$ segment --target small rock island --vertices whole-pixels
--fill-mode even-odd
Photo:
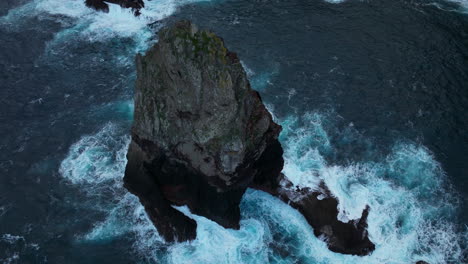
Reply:
[[[109,12],[109,4],[114,4],[118,5],[123,8],[131,9],[133,13],[137,16],[140,15],[140,9],[142,9],[145,5],[143,0],[83,0],[85,1],[85,5],[96,10],[104,12]]]
[[[367,255],[374,251],[374,244],[370,241],[366,230],[367,224],[368,206],[363,212],[361,219],[344,223],[338,220],[338,203],[323,183],[319,192],[293,186],[281,172],[283,167],[282,147],[278,139],[282,127],[273,121],[258,92],[251,89],[247,76],[237,55],[227,49],[222,39],[209,30],[200,30],[189,21],[181,21],[159,31],[159,41],[144,56],[136,55],[137,77],[135,92],[134,121],[131,134],[132,138],[127,155],[128,160],[124,179],[125,187],[138,197],[161,236],[169,243],[196,239],[196,222],[173,207],[185,205],[195,214],[203,216],[226,228],[238,229],[240,220],[240,201],[247,188],[259,189],[277,197],[299,211],[313,228],[315,236],[324,236],[330,250],[346,254]]]

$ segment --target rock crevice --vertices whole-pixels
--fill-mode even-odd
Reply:
[[[131,144],[127,155],[128,161],[124,180],[126,188],[139,197],[147,212],[161,235],[168,241],[184,241],[196,238],[196,222],[174,209],[173,205],[187,205],[193,213],[204,216],[227,228],[239,228],[240,214],[239,203],[247,187],[265,191],[278,197],[300,211],[314,229],[315,236],[326,236],[330,250],[342,253],[364,255],[372,251],[374,246],[367,237],[366,220],[368,209],[364,210],[361,220],[350,223],[343,223],[337,220],[337,200],[329,194],[322,200],[317,198],[319,193],[304,189],[294,189],[291,183],[280,173],[283,167],[282,148],[278,140],[281,127],[273,121],[271,115],[264,106],[259,93],[251,89],[247,76],[236,54],[227,50],[222,39],[210,31],[200,30],[188,21],[181,21],[171,27],[160,30],[159,42],[143,56],[137,55],[137,78],[135,92],[135,110]],[[298,192],[302,198],[298,200]]]

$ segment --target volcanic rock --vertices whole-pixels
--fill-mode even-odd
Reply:
[[[109,3],[111,4],[115,4],[119,5],[123,8],[128,8],[133,10],[134,14],[138,16],[140,13],[140,9],[144,7],[144,1],[142,0],[85,0],[85,4],[89,7],[98,10],[98,11],[109,12]]]
[[[196,222],[173,207],[186,205],[192,213],[206,217],[226,228],[239,229],[240,214],[239,203],[247,187],[265,191],[280,198],[301,212],[314,229],[315,235],[324,237],[333,251],[349,254],[366,255],[375,248],[368,238],[366,230],[366,220],[369,208],[365,209],[360,220],[344,223],[337,220],[337,200],[323,187],[322,193],[305,189],[294,188],[281,172],[283,167],[282,148],[277,138],[282,128],[272,120],[272,116],[265,107],[258,92],[251,89],[247,76],[236,54],[227,50],[222,39],[210,31],[200,30],[189,21],[181,21],[171,27],[162,29],[159,34],[159,41],[144,56],[138,55],[136,60],[137,76],[135,91],[135,109],[131,143],[127,155],[128,162],[124,176],[125,187],[139,198],[158,231],[168,241],[186,241],[196,238]],[[318,199],[319,194],[327,198]]]

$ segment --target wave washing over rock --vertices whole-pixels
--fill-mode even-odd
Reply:
[[[132,139],[127,157],[128,161],[124,180],[126,188],[138,196],[159,232],[168,241],[180,241],[193,240],[196,235],[196,222],[174,209],[173,205],[187,205],[194,214],[204,216],[227,228],[239,229],[240,213],[239,204],[247,187],[262,190],[279,197],[301,212],[314,229],[316,236],[323,236],[333,251],[349,254],[365,255],[373,251],[374,246],[367,237],[366,224],[369,206],[358,219],[344,223],[338,220],[338,202],[323,183],[319,190],[313,191],[307,188],[297,189],[280,173],[283,167],[282,148],[277,138],[281,130],[263,104],[259,94],[251,89],[245,72],[236,54],[227,50],[222,40],[210,31],[200,30],[188,21],[182,21],[160,31],[158,43],[143,56],[137,56],[137,81],[135,93],[135,109]]]
[[[96,133],[84,136],[70,147],[69,153],[60,166],[60,174],[70,184],[86,194],[80,197],[85,206],[102,211],[104,217],[91,220],[93,224],[87,231],[79,230],[73,238],[76,243],[89,245],[94,249],[96,244],[103,244],[125,238],[136,254],[135,262],[157,263],[316,263],[413,263],[422,260],[432,263],[463,263],[464,249],[462,245],[468,239],[466,233],[459,233],[448,219],[456,210],[451,191],[442,186],[447,177],[429,150],[418,143],[397,142],[389,154],[376,160],[355,162],[344,165],[326,161],[329,153],[341,149],[331,138],[343,137],[349,141],[350,134],[345,136],[323,124],[330,123],[334,115],[312,112],[302,116],[290,116],[275,121],[283,127],[279,139],[284,149],[285,166],[282,171],[292,183],[302,188],[318,189],[323,181],[338,200],[338,218],[343,222],[359,218],[367,205],[371,206],[367,220],[369,237],[375,245],[374,253],[362,257],[331,252],[324,241],[314,236],[312,228],[300,213],[280,200],[261,191],[247,189],[240,203],[240,226],[238,230],[225,228],[204,217],[192,214],[189,208],[184,206],[176,208],[197,223],[197,238],[191,242],[167,243],[161,238],[137,197],[128,193],[122,186],[127,152],[130,139],[127,126],[116,123],[109,123]],[[0,18],[1,26],[7,25],[9,30],[21,30],[21,23],[36,15],[42,20],[52,19],[62,22],[63,30],[57,33],[51,44],[56,51],[59,46],[66,55],[68,42],[91,42],[106,43],[112,39],[134,39],[127,54],[116,54],[131,63],[135,51],[145,51],[151,42],[152,32],[148,28],[148,24],[173,14],[178,6],[192,1],[147,1],[138,18],[130,11],[113,4],[109,4],[109,13],[96,12],[85,7],[84,1],[35,0],[22,7],[13,10],[6,16]],[[9,254],[0,256],[0,263],[23,263],[25,248],[39,249],[39,245],[30,241],[25,242],[20,233],[10,232],[0,235],[0,247]],[[249,75],[250,83],[257,89],[267,86],[269,72]],[[5,209],[0,207],[0,217],[7,211],[11,211],[15,208],[7,204]],[[126,118],[132,114],[115,112],[114,116],[124,114]],[[45,242],[40,248],[48,248]]]
[[[130,194],[122,187],[124,171],[126,164],[125,154],[128,148],[129,138],[123,129],[115,124],[106,124],[97,134],[85,136],[71,147],[69,154],[62,163],[60,171],[63,177],[86,192],[89,201],[108,215],[87,233],[76,238],[79,243],[90,243],[112,240],[122,236],[131,237],[133,249],[140,258],[151,263],[288,263],[299,260],[308,263],[324,264],[329,263],[414,263],[422,259],[430,263],[460,263],[463,253],[460,243],[464,235],[456,233],[452,225],[444,222],[444,215],[456,209],[447,200],[449,194],[443,190],[432,189],[428,194],[407,182],[414,177],[423,178],[424,185],[437,185],[444,180],[444,173],[425,147],[404,143],[398,144],[388,156],[377,162],[357,163],[346,166],[337,166],[324,161],[324,152],[332,151],[338,147],[328,143],[331,132],[323,124],[330,121],[331,116],[318,113],[310,113],[300,117],[292,117],[278,121],[284,128],[279,138],[285,149],[285,166],[283,171],[296,185],[317,188],[321,179],[326,179],[329,187],[339,200],[340,212],[360,212],[365,204],[372,206],[368,219],[368,232],[376,246],[373,253],[364,257],[334,253],[328,250],[326,243],[313,235],[313,231],[300,213],[281,201],[261,191],[247,190],[240,204],[241,218],[239,230],[227,229],[206,218],[191,214],[186,207],[178,207],[184,214],[197,221],[197,238],[193,241],[165,245],[136,197]],[[434,207],[426,196],[440,196],[440,202]],[[384,175],[392,170],[401,172],[389,178]],[[107,162],[97,162],[92,158],[97,155]],[[109,199],[102,193],[112,193],[113,199]]]
[[[404,144],[396,146],[393,153],[380,163],[355,164],[348,167],[327,165],[323,155],[333,149],[326,128],[322,126],[325,117],[318,112],[278,121],[284,129],[279,138],[285,148],[285,167],[283,171],[292,182],[300,188],[320,189],[320,183],[324,181],[338,199],[339,219],[345,221],[358,218],[367,204],[375,209],[369,211],[369,236],[376,245],[376,249],[371,255],[363,257],[345,256],[328,251],[324,242],[314,237],[304,218],[293,209],[263,192],[248,190],[242,200],[240,230],[226,229],[203,217],[191,214],[188,208],[179,207],[180,211],[197,222],[197,238],[191,243],[175,243],[166,252],[163,239],[152,228],[152,224],[137,201],[118,186],[125,164],[123,160],[97,164],[87,155],[95,155],[95,146],[109,146],[100,154],[113,158],[114,144],[107,145],[105,138],[120,137],[112,124],[97,135],[83,138],[76,146],[92,146],[72,153],[81,153],[75,157],[70,156],[62,165],[63,176],[82,178],[81,182],[74,180],[75,184],[91,184],[90,190],[109,189],[117,194],[116,203],[107,205],[109,213],[107,219],[100,223],[89,233],[82,238],[86,241],[107,239],[126,234],[135,234],[134,247],[141,256],[151,261],[161,261],[171,263],[193,262],[198,263],[217,263],[221,258],[223,263],[263,263],[269,261],[275,263],[288,263],[288,256],[312,263],[380,263],[387,261],[398,263],[411,263],[422,259],[435,263],[453,262],[461,258],[463,253],[458,243],[458,236],[450,225],[434,224],[432,218],[442,216],[444,212],[454,210],[442,200],[439,207],[425,206],[423,196],[430,195],[421,191],[414,194],[410,185],[405,188],[407,181],[414,178],[424,178],[424,182],[432,186],[438,185],[443,179],[443,172],[425,148]],[[89,169],[90,165],[102,172],[112,170],[109,180],[102,180],[101,173],[90,172],[83,175],[70,173],[76,169]],[[404,173],[394,175],[402,180],[397,182],[384,176],[394,170]],[[295,251],[288,245],[292,240],[302,241]],[[126,149],[125,144],[118,148],[118,155],[122,155]],[[281,247],[288,247],[288,254],[281,256]],[[399,226],[404,223],[400,228],[380,228],[384,226]],[[395,248],[401,249],[397,256],[393,253]],[[271,252],[267,249],[272,246],[278,249]],[[116,181],[111,186],[108,181]]]
[[[105,12],[103,12],[90,8],[85,0],[71,0],[67,1],[55,0],[33,0],[21,6],[10,10],[8,14],[0,18],[0,25],[13,31],[20,31],[24,25],[37,18],[44,20],[51,20],[62,24],[62,29],[54,35],[54,39],[48,43],[49,49],[56,53],[75,42],[81,41],[96,42],[108,45],[114,38],[130,40],[131,44],[126,54],[120,54],[116,57],[128,65],[134,63],[127,58],[133,58],[135,53],[145,51],[154,41],[154,30],[159,28],[158,22],[175,13],[178,7],[190,3],[208,1],[206,0],[184,0],[180,1],[174,0],[145,1],[141,8],[136,9],[140,15],[136,16],[130,5],[127,9],[125,4],[119,5],[118,2],[130,2],[117,0],[107,1]],[[89,1],[93,2],[104,2],[102,1]],[[67,54],[60,54],[66,57]]]

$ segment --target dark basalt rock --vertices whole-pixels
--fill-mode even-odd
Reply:
[[[198,30],[195,26],[187,22],[182,22],[171,28],[161,30],[158,43],[144,56],[137,56],[137,71],[138,75],[135,93],[135,118],[132,130],[132,142],[128,154],[128,164],[125,177],[126,186],[143,200],[150,191],[146,178],[150,178],[166,203],[176,205],[188,205],[193,213],[205,216],[227,228],[239,228],[240,213],[239,204],[242,196],[254,177],[266,177],[267,174],[278,175],[283,167],[282,150],[274,155],[274,164],[265,164],[261,162],[271,160],[271,153],[264,150],[276,141],[281,128],[273,122],[271,116],[262,104],[259,94],[251,89],[245,73],[236,55],[227,51],[222,40],[211,32]],[[168,223],[176,231],[181,223]],[[154,221],[159,230],[163,229],[160,221]],[[186,240],[191,238],[178,235],[178,239]]]
[[[344,223],[338,220],[338,202],[331,194],[323,182],[319,191],[313,191],[307,188],[294,187],[292,183],[281,174],[279,187],[275,188],[271,188],[264,184],[253,185],[251,187],[265,191],[287,203],[292,207],[296,209],[304,216],[307,221],[314,229],[314,233],[317,237],[324,236],[331,251],[345,254],[362,255],[367,255],[372,252],[375,248],[374,244],[369,240],[367,232],[367,217],[370,209],[367,205],[360,219]]]
[[[109,7],[108,3],[121,5],[120,6],[123,8],[128,8],[133,10],[134,14],[138,16],[140,13],[140,9],[144,7],[144,1],[142,0],[85,0],[85,3],[88,7],[93,8],[99,11],[107,12],[109,11]]]
[[[294,189],[292,185],[281,173],[283,167],[282,148],[278,140],[281,127],[275,123],[263,104],[259,94],[251,89],[245,72],[236,54],[227,50],[222,39],[211,32],[199,29],[188,21],[183,21],[160,31],[158,43],[143,56],[137,55],[137,79],[135,93],[135,110],[131,144],[127,155],[128,161],[124,177],[125,187],[139,198],[160,234],[168,241],[183,241],[195,239],[196,233],[196,222],[174,209],[173,205],[187,205],[192,213],[204,216],[227,228],[239,229],[240,214],[239,203],[247,187],[265,191],[280,198],[301,212],[314,229],[315,235],[326,237],[330,250],[348,254],[366,255],[373,250],[374,246],[367,237],[366,220],[369,208],[365,209],[360,220],[348,223],[338,221],[337,200],[331,196],[324,185],[322,193],[326,198],[318,199],[319,192],[313,192],[307,189]]]

